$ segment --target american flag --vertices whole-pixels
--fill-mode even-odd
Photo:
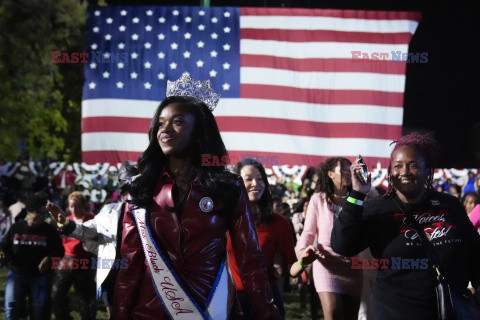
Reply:
[[[166,80],[176,80],[186,71],[196,80],[210,79],[214,88],[222,97],[214,113],[232,162],[246,155],[275,158],[279,165],[315,165],[331,156],[344,156],[352,159],[360,153],[370,167],[380,162],[385,167],[391,150],[390,142],[401,135],[406,62],[391,62],[391,51],[408,53],[408,44],[418,25],[420,14],[411,12],[271,8],[109,6],[105,7],[89,7],[87,19],[87,52],[91,53],[85,68],[82,109],[82,156],[85,163],[107,162],[117,163],[127,160],[136,160],[148,144],[147,131],[156,107],[165,96]],[[352,51],[373,54],[386,53],[390,55],[386,61],[360,62],[352,58]]]

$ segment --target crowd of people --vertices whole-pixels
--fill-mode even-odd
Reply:
[[[325,320],[353,319],[432,319],[436,317],[434,279],[429,268],[395,268],[393,261],[427,258],[413,226],[422,224],[441,261],[440,268],[450,281],[452,291],[462,293],[469,283],[473,293],[480,284],[480,237],[475,228],[480,228],[479,182],[473,171],[463,186],[456,186],[449,181],[441,186],[433,178],[436,156],[434,139],[413,133],[397,140],[391,155],[387,189],[371,187],[371,177],[358,177],[365,165],[357,159],[353,162],[341,157],[333,157],[308,170],[303,177],[284,177],[268,176],[262,164],[254,159],[244,159],[233,168],[201,165],[201,154],[208,154],[219,159],[228,155],[212,113],[215,101],[173,86],[157,109],[149,130],[149,145],[136,163],[125,161],[117,172],[89,175],[83,167],[77,176],[70,165],[55,175],[47,170],[18,182],[15,177],[2,176],[0,188],[0,259],[9,269],[5,293],[5,311],[8,319],[18,319],[28,314],[34,319],[49,319],[52,312],[56,319],[71,319],[72,308],[70,290],[72,285],[79,297],[81,319],[95,319],[97,299],[102,299],[111,319],[167,319],[180,314],[190,319],[285,319],[283,293],[297,285],[302,307],[307,307],[306,297],[310,296],[310,317],[317,320],[321,306]],[[377,261],[377,268],[366,268],[372,261]],[[378,262],[389,260],[384,269]]]

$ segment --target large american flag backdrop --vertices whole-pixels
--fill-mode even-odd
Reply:
[[[174,7],[110,6],[89,8],[87,19],[87,52],[93,53],[85,67],[82,109],[82,145],[83,161],[87,163],[105,162],[118,163],[127,160],[136,160],[148,144],[147,133],[150,121],[159,102],[165,97],[166,80],[176,80],[186,71],[196,80],[210,79],[216,92],[223,95],[214,113],[232,162],[249,155],[279,160],[278,164],[314,166],[329,157],[342,155],[351,159],[361,153],[370,167],[379,161],[385,168],[391,149],[390,142],[401,135],[406,62],[391,62],[392,51],[408,53],[408,45],[420,19],[419,13],[376,11],[216,7]],[[360,61],[352,59],[352,50],[370,55],[385,53],[389,56],[385,61]]]

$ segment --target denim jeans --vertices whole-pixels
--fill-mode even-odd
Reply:
[[[5,292],[5,302],[6,320],[17,320],[20,316],[20,311],[25,309],[25,299],[27,295],[30,300],[30,311],[29,313],[32,320],[42,320],[50,318],[50,299],[52,283],[52,276],[50,272],[35,276],[25,276],[8,271]]]

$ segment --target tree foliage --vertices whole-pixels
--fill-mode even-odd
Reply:
[[[80,161],[80,108],[82,81],[82,64],[73,65],[55,64],[51,62],[51,51],[76,52],[83,52],[86,4],[75,0],[50,1],[46,0],[3,0],[0,7],[0,158],[7,161],[28,160],[38,160],[48,157],[57,160]]]

